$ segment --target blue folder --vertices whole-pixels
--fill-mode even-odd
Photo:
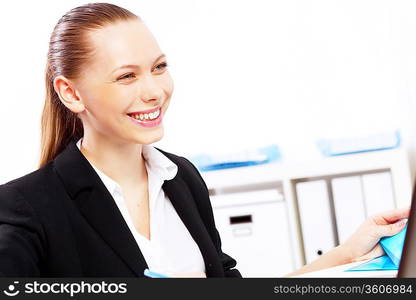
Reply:
[[[384,250],[386,254],[354,267],[346,270],[346,272],[359,271],[367,271],[390,270],[398,270],[401,256],[404,244],[407,226],[402,230],[402,231],[395,235],[390,237],[385,237],[380,240],[380,245]]]
[[[278,146],[276,145],[270,145],[265,147],[254,150],[247,150],[242,152],[222,154],[223,155],[214,155],[202,154],[192,157],[191,160],[197,167],[201,172],[217,170],[224,169],[234,168],[264,164],[272,162],[281,160],[282,155]]]
[[[327,139],[322,139],[317,142],[317,145],[322,154],[327,157],[366,152],[384,150],[396,148],[400,146],[401,140],[400,131],[397,130],[392,132],[388,132],[353,138]]]

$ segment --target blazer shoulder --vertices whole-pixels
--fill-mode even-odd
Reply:
[[[0,185],[0,277],[6,276],[9,277],[40,277],[40,272],[39,265],[45,260],[47,251],[48,244],[45,229],[40,217],[30,201],[29,197],[25,197],[25,192],[26,184],[30,184],[38,175],[40,171],[35,171],[19,178],[17,178],[4,184]]]
[[[185,157],[174,154],[170,152],[168,152],[157,147],[155,147],[155,148],[171,160],[176,164],[178,164],[182,166],[184,163],[186,166],[188,160]]]
[[[40,188],[42,188],[50,182],[54,174],[52,166],[53,162],[51,162],[41,168],[40,168],[22,176],[11,180],[7,182],[0,185],[0,195],[4,193],[14,193],[19,194],[23,196],[26,194],[36,194],[35,192]]]

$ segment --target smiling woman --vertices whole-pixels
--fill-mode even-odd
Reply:
[[[38,170],[0,186],[0,276],[83,277],[143,277],[145,268],[174,277],[241,277],[234,259],[221,251],[221,241],[215,225],[207,188],[196,168],[187,159],[150,146],[163,137],[163,118],[167,111],[173,91],[173,83],[167,67],[167,60],[150,31],[139,17],[127,10],[111,4],[93,3],[74,8],[60,18],[50,38],[46,72],[46,96],[42,118],[41,158]]]

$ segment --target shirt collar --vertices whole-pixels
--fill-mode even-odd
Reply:
[[[166,180],[170,180],[174,178],[178,172],[178,168],[176,164],[172,162],[169,158],[152,146],[144,144],[142,148],[143,157],[144,157],[147,169],[149,171],[155,174],[162,182]],[[122,190],[119,184],[111,178],[97,168],[90,162],[91,165],[99,176],[108,190],[109,190],[111,194],[118,192],[122,195]],[[81,137],[76,144],[79,150],[80,148],[82,139]]]
[[[153,146],[144,144],[142,147],[143,156],[150,170],[154,172],[157,176],[163,180],[170,180],[174,178],[178,171],[178,166],[174,163],[167,157]]]

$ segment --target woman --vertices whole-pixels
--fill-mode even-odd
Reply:
[[[173,90],[173,84],[167,68],[167,61],[154,38],[139,17],[124,9],[111,4],[95,3],[74,8],[60,19],[51,36],[46,67],[46,98],[42,119],[41,162],[37,171],[0,186],[0,276],[89,277],[117,277],[142,276],[146,268],[172,276],[241,277],[234,259],[222,252],[220,238],[215,226],[207,188],[196,168],[187,159],[149,146],[163,137],[163,118],[167,110]],[[403,227],[389,224],[407,216],[408,211],[395,210],[373,224],[367,222],[347,243],[335,249],[296,274],[346,262],[369,253],[373,255],[380,236],[393,234]]]

